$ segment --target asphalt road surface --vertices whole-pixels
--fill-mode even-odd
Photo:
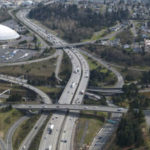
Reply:
[[[71,59],[72,64],[73,68],[73,72],[76,68],[79,68],[79,71],[76,73],[72,73],[71,77],[63,93],[60,98],[59,103],[71,103],[79,83],[81,82],[81,73],[82,69],[80,59],[79,57],[82,57],[83,61],[84,59],[75,49],[74,52],[73,52],[67,49],[64,49],[64,51],[68,54]],[[47,125],[51,123],[52,125],[54,121],[54,126],[53,134],[48,135],[46,128],[45,130],[41,140],[40,149],[44,149],[49,147],[51,143],[53,144],[52,149],[55,149],[57,145],[57,143],[61,129],[61,125],[63,124],[65,117],[64,115],[59,115],[61,116],[56,115],[58,116],[54,116],[56,118],[58,118],[57,121],[50,120],[48,124]],[[62,45],[66,44],[66,43],[58,38],[51,34],[46,32],[45,29],[43,29],[33,23],[28,19],[26,17],[27,11],[21,11],[17,16],[28,26],[33,30],[37,32],[44,38],[48,39],[54,45]],[[89,76],[85,77],[84,75],[84,78],[87,78],[84,83],[84,84],[83,88],[87,85]],[[89,71],[87,67],[87,70],[83,70],[89,75]],[[82,90],[86,91],[85,90],[84,88],[82,89],[78,89],[81,91]],[[56,139],[53,141],[49,141],[53,139]],[[80,96],[81,98],[83,97],[81,96]],[[79,100],[80,102],[80,97]],[[81,85],[80,87],[82,87]],[[52,117],[53,119],[53,115]]]
[[[14,109],[15,108],[25,110],[86,110],[95,111],[110,112],[119,113],[123,113],[127,112],[127,109],[123,108],[106,106],[94,106],[90,105],[70,104],[71,105],[67,104],[54,104],[50,105],[46,104],[15,104],[17,105],[12,105]]]

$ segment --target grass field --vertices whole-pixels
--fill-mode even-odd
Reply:
[[[0,73],[14,76],[19,76],[24,74],[24,75],[36,77],[49,77],[52,73],[53,71],[54,73],[56,59],[54,59],[56,58],[45,61],[37,63],[35,63],[27,65],[16,66],[4,67],[0,67]]]
[[[107,117],[107,113],[97,112],[98,113],[94,112],[93,112],[83,111],[85,112],[81,112],[80,117],[77,123],[75,138],[75,146],[76,148],[74,149],[78,149],[88,147],[91,143],[93,139],[104,123],[105,117]]]
[[[4,138],[8,130],[15,122],[16,121],[23,115],[21,112],[15,109],[13,109],[6,111],[0,110],[0,137],[3,138]]]
[[[89,57],[85,55],[84,56],[86,59],[89,65],[90,70],[96,69],[98,66],[102,66],[101,65],[97,63],[97,62],[93,60]]]

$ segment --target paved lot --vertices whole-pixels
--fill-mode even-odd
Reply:
[[[12,62],[23,61],[28,59],[36,55],[36,52],[31,50],[14,49],[4,48],[1,47],[0,50],[0,63]]]

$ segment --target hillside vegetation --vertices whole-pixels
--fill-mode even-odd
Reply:
[[[30,11],[29,16],[30,18],[38,20],[48,27],[52,29],[57,31],[58,35],[70,42],[78,42],[84,39],[90,38],[93,34],[95,32],[99,31],[104,28],[114,25],[118,20],[125,19],[128,17],[128,11],[126,10],[119,10],[116,12],[110,12],[112,13],[107,12],[103,14],[100,13],[93,10],[89,8],[79,8],[75,5],[65,5],[57,3],[55,4],[46,6],[42,5],[42,4],[35,8]]]

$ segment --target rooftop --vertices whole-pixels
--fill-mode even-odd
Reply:
[[[14,30],[6,26],[0,24],[0,41],[4,41],[16,39],[20,37],[20,35]]]

